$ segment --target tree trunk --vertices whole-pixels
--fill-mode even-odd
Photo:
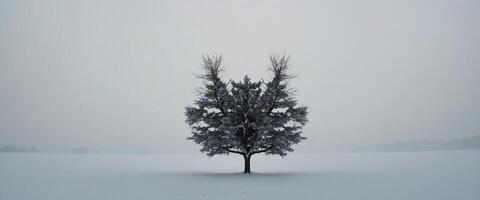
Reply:
[[[244,157],[244,173],[249,173],[251,172],[250,167],[250,158],[251,158],[249,154],[248,156],[246,155],[242,156]]]

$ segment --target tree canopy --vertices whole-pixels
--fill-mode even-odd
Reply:
[[[289,56],[270,56],[272,78],[268,81],[252,81],[247,75],[240,81],[232,81],[226,82],[221,79],[221,74],[224,70],[222,66],[222,56],[203,56],[203,65],[204,73],[198,76],[203,82],[203,86],[199,93],[198,99],[194,102],[194,106],[186,107],[186,120],[192,131],[192,135],[187,138],[202,146],[201,151],[210,156],[233,153],[240,154],[249,162],[252,155],[259,153],[271,154],[283,156],[292,151],[292,146],[307,138],[302,136],[302,128],[307,122],[307,107],[298,105],[295,95],[295,90],[288,87],[288,80],[295,77],[288,73],[289,63]]]

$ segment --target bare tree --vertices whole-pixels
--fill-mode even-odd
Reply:
[[[250,173],[250,159],[254,154],[263,153],[284,156],[293,150],[291,146],[298,143],[306,138],[301,135],[303,126],[307,123],[307,107],[297,105],[294,90],[288,87],[288,80],[294,77],[288,73],[289,56],[270,56],[271,65],[270,69],[273,75],[271,80],[254,82],[246,75],[242,81],[225,82],[221,79],[222,67],[222,56],[203,56],[203,63],[204,74],[198,76],[203,82],[203,87],[199,93],[198,99],[194,102],[194,106],[186,107],[186,121],[192,130],[192,136],[187,138],[202,146],[201,152],[205,152],[209,156],[232,153],[242,155],[245,161],[244,173]]]

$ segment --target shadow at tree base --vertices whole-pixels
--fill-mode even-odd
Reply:
[[[317,174],[317,175],[322,173],[316,172],[258,172],[252,171],[251,173],[235,172],[195,172],[181,173],[177,173],[177,175],[186,175],[190,176],[207,177],[231,178],[246,177],[253,177],[274,178],[286,177],[295,176],[307,176]]]

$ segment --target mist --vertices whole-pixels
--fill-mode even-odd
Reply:
[[[0,1],[0,145],[12,144],[46,150],[83,147],[100,152],[171,153],[198,153],[199,147],[186,140],[191,133],[185,122],[184,107],[193,104],[196,90],[202,83],[194,76],[201,72],[201,57],[206,54],[222,54],[224,58],[224,80],[238,80],[247,74],[255,80],[270,78],[268,56],[274,54],[288,54],[291,58],[291,72],[298,76],[289,83],[298,90],[298,102],[309,107],[309,122],[303,130],[307,140],[294,147],[297,153],[315,153],[333,151],[347,151],[357,146],[403,140],[461,138],[480,134],[480,46],[479,1],[412,1],[389,1],[377,0],[355,1],[99,1]]]

